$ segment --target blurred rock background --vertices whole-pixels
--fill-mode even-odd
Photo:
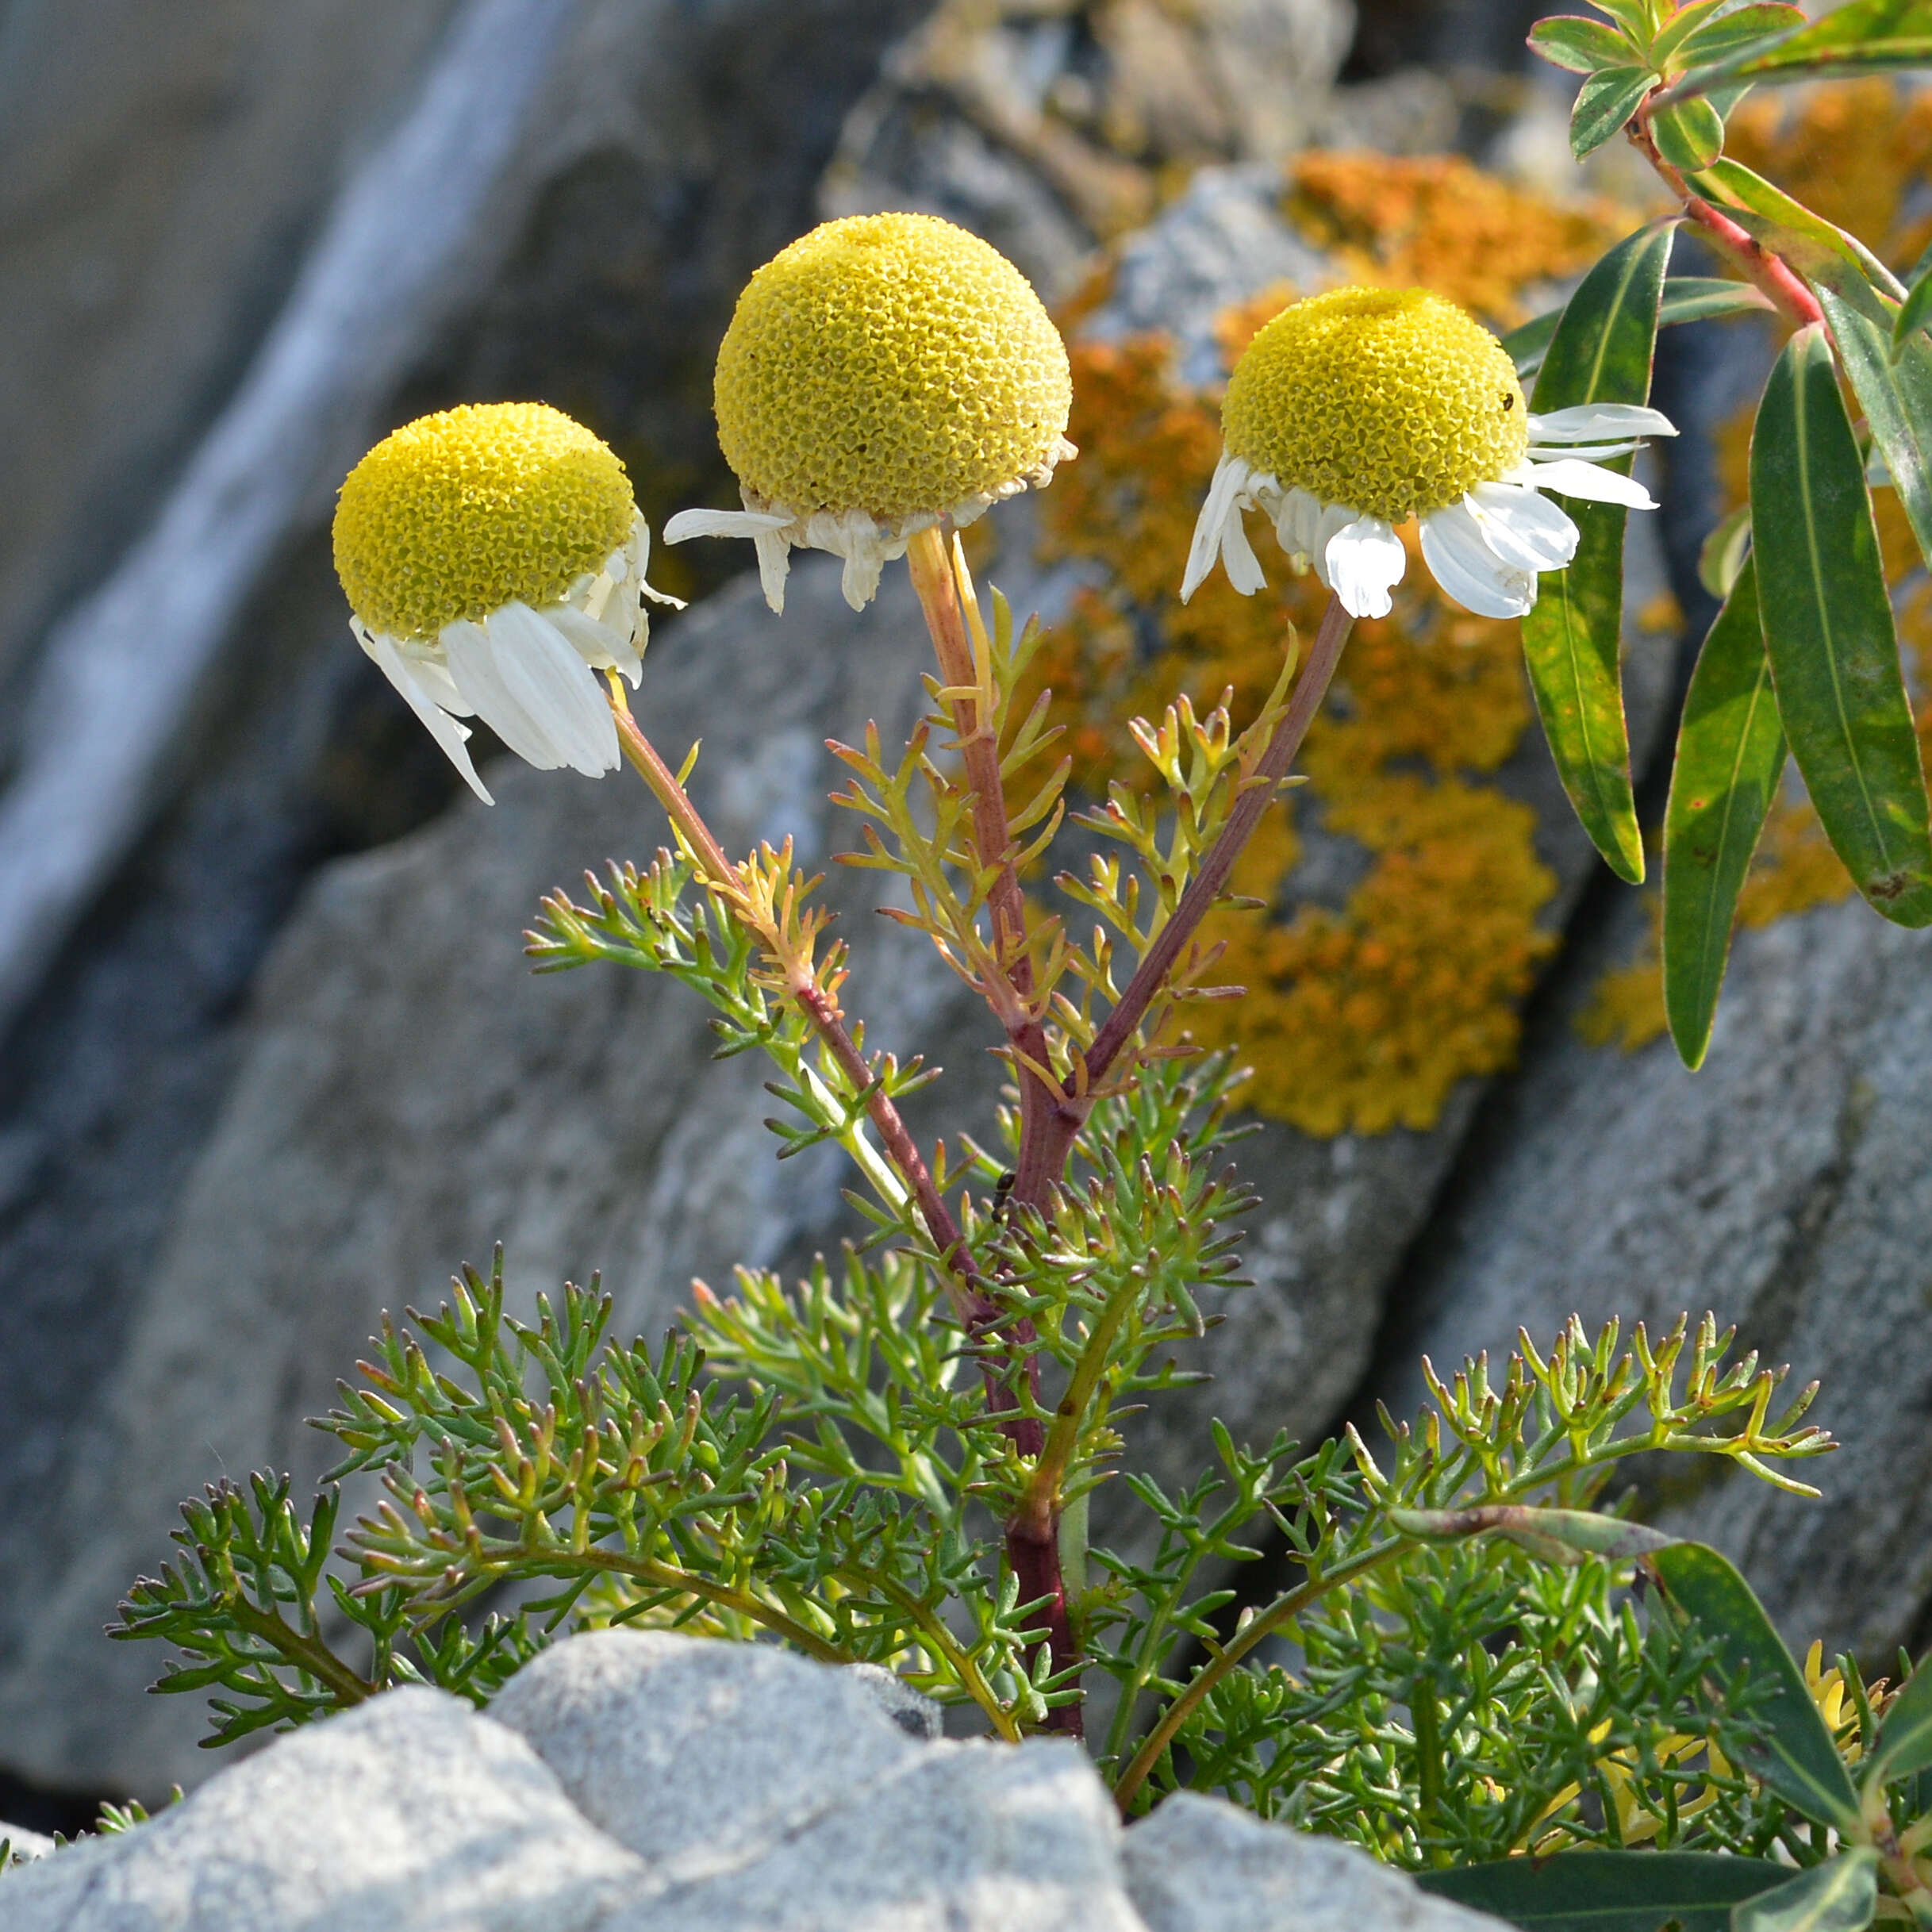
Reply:
[[[835,1168],[766,1160],[756,1070],[712,1068],[676,990],[612,974],[530,978],[518,940],[541,893],[661,835],[633,789],[497,765],[494,812],[474,805],[348,636],[325,524],[345,463],[394,423],[461,399],[538,396],[583,417],[625,458],[647,515],[732,497],[710,434],[710,358],[745,275],[823,213],[920,206],[976,228],[1022,263],[1077,336],[1085,455],[1049,495],[993,518],[990,574],[1053,620],[1097,782],[1135,678],[1253,676],[1251,640],[1206,663],[1134,568],[1160,552],[1213,421],[1195,391],[1281,292],[1366,271],[1441,284],[1502,324],[1542,307],[1643,187],[1611,157],[1579,202],[1558,89],[1518,61],[1531,8],[1485,0],[294,0],[269,11],[235,0],[6,0],[0,10],[0,674],[10,681],[0,748],[17,774],[67,757],[41,691],[132,555],[166,589],[167,520],[291,313],[342,313],[313,270],[366,171],[461,78],[505,117],[429,286],[397,270],[390,345],[308,388],[276,486],[287,506],[255,541],[125,818],[70,921],[44,923],[0,1054],[0,1815],[71,1826],[93,1798],[205,1775],[193,1700],[143,1698],[160,1658],[98,1634],[131,1577],[162,1561],[176,1501],[217,1474],[321,1466],[305,1430],[383,1308],[434,1300],[451,1267],[504,1240],[519,1293],[601,1267],[627,1333],[663,1327],[693,1274],[797,1262],[845,1228]],[[1419,1346],[1441,1362],[1566,1318],[1716,1310],[1826,1390],[1818,1414],[1849,1439],[1814,1506],[1735,1485],[1661,1499],[1742,1557],[1792,1633],[1884,1656],[1931,1633],[1932,1340],[1924,943],[1814,888],[1766,892],[1764,928],[1742,935],[1707,1070],[1693,1080],[1644,1029],[1645,901],[1610,888],[1563,809],[1511,662],[1510,627],[1456,625],[1419,590],[1354,659],[1356,682],[1329,742],[1393,797],[1421,766],[1455,824],[1371,839],[1319,770],[1269,882],[1278,920],[1252,963],[1270,989],[1258,1135],[1239,1157],[1264,1197],[1248,1243],[1256,1283],[1207,1346],[1220,1381],[1148,1441],[1154,1467],[1185,1472],[1210,1408],[1247,1433],[1318,1433],[1379,1392],[1408,1403]],[[808,563],[782,624],[765,613],[729,544],[659,552],[654,578],[701,602],[658,631],[640,712],[667,746],[705,738],[699,789],[732,840],[800,825],[834,850],[823,738],[916,704],[917,616],[897,582],[856,623]],[[1726,487],[1725,413],[1764,344],[1700,329],[1666,340],[1659,401],[1705,435],[1674,461],[1669,541],[1634,545],[1627,679],[1638,756],[1652,762],[1673,722],[1696,541]],[[945,978],[835,875],[877,1033],[947,1062],[947,1108],[985,1125],[994,1084],[972,1016]],[[1302,943],[1347,944],[1356,985],[1412,1056],[1398,1077],[1363,1068]],[[1865,116],[1896,159],[1838,215],[1867,232],[1904,219],[1917,126]],[[1108,519],[1152,451],[1173,497]],[[0,792],[0,883],[37,855],[7,846]],[[1819,870],[1794,831],[1784,878]]]

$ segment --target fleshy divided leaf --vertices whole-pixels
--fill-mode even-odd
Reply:
[[[1773,1889],[1739,1902],[1731,1914],[1732,1932],[1861,1932],[1872,1922],[1876,1903],[1877,1854],[1869,1847],[1858,1846],[1824,1864],[1801,1872]]]
[[[1795,335],[1774,366],[1754,426],[1751,451],[1751,500],[1762,627],[1784,728],[1827,835],[1868,902],[1892,922],[1911,928],[1932,923],[1932,845],[1925,784],[1863,469],[1822,327],[1814,324]]]
[[[1778,1888],[1789,1868],[1763,1860],[1711,1853],[1576,1849],[1544,1859],[1523,1857],[1415,1874],[1422,1890],[1504,1919],[1527,1932],[1652,1932],[1673,1922],[1684,1932],[1728,1932],[1734,1909],[1742,1902]]]
[[[1638,57],[1638,49],[1627,36],[1605,24],[1578,16],[1558,15],[1539,21],[1527,36],[1527,45],[1543,60],[1567,71],[1588,75],[1605,67],[1632,63]]]
[[[1747,557],[1704,641],[1685,700],[1675,755],[1665,826],[1662,963],[1665,1004],[1672,1036],[1684,1065],[1695,1070],[1706,1052],[1727,959],[1738,897],[1783,772],[1788,751],[1763,643],[1754,563]]]
[[[1746,1681],[1753,1687],[1750,1715],[1756,1737],[1741,1734],[1727,1742],[1727,1751],[1808,1818],[1857,1838],[1864,1835],[1857,1799],[1846,1769],[1797,1664],[1742,1577],[1722,1554],[1704,1546],[1682,1542],[1642,1559],[1669,1600],[1719,1646],[1718,1660],[1728,1684]]]
[[[1642,846],[1634,806],[1627,733],[1620,685],[1623,553],[1626,511],[1621,505],[1580,501],[1569,506],[1581,536],[1571,565],[1541,578],[1538,602],[1521,622],[1525,656],[1540,716],[1564,786],[1587,833],[1618,875],[1634,884],[1644,877]],[[1639,405],[1647,402],[1660,305],[1674,229],[1668,222],[1640,229],[1602,259],[1584,278],[1563,312],[1542,365],[1531,406],[1539,413],[1593,401]],[[1607,460],[1627,474],[1629,457]]]

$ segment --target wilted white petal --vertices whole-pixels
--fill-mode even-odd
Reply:
[[[1558,506],[1533,490],[1508,483],[1479,483],[1464,498],[1464,505],[1477,521],[1488,544],[1504,561],[1524,570],[1539,571],[1563,568],[1573,559],[1579,539],[1579,531],[1572,519]]]
[[[615,728],[604,685],[555,625],[527,605],[515,600],[490,614],[484,625],[499,675],[557,754],[555,759],[588,777],[597,777],[620,762]]]
[[[568,604],[546,608],[540,615],[555,628],[591,668],[619,670],[636,687],[641,674],[641,660],[632,637],[605,621],[595,620]],[[635,595],[628,586],[619,586],[619,595]]]
[[[1451,597],[1477,615],[1497,618],[1521,616],[1534,606],[1537,593],[1534,574],[1507,563],[1490,548],[1474,516],[1459,503],[1432,513],[1420,520],[1420,540],[1425,559],[1438,586]]]
[[[419,682],[391,638],[359,624],[351,626],[363,650],[405,701],[478,797],[487,805],[494,802],[475,771],[466,745],[470,732],[440,708]]]
[[[540,770],[550,770],[563,762],[537,722],[530,716],[517,696],[505,682],[483,624],[459,620],[445,625],[439,634],[452,678],[474,710],[513,753]]]
[[[790,517],[747,511],[735,512],[705,509],[693,509],[675,513],[665,524],[663,534],[666,543],[675,544],[698,536],[716,536],[756,538],[760,535],[785,528],[791,520]]]
[[[1300,567],[1307,568],[1306,560],[1317,551],[1322,505],[1308,491],[1296,486],[1283,494],[1275,519],[1277,542],[1292,559],[1298,557],[1305,560]]]
[[[1642,484],[1615,472],[1572,457],[1546,462],[1533,461],[1531,466],[1534,487],[1584,499],[1623,505],[1634,509],[1654,509],[1658,507]]]
[[[1386,616],[1392,608],[1392,586],[1401,579],[1406,564],[1406,550],[1390,525],[1381,518],[1358,517],[1327,538],[1322,551],[1327,565],[1327,580],[1344,608],[1357,618]]]
[[[755,540],[762,588],[766,601],[774,614],[783,613],[790,545],[786,538],[776,531],[769,529],[756,533]]]
[[[628,547],[633,578],[644,597],[659,605],[678,609],[686,609],[686,601],[654,588],[647,581],[651,541],[650,530],[641,513],[634,520],[632,539]]]
[[[1531,440],[1565,443],[1587,441],[1593,438],[1677,435],[1676,427],[1661,413],[1647,406],[1592,403],[1564,408],[1542,414],[1530,413],[1526,421]]]
[[[1357,520],[1357,514],[1350,507],[1342,505],[1319,505],[1312,521],[1308,551],[1316,575],[1324,588],[1334,590],[1327,554],[1328,547],[1334,537]]]
[[[1207,497],[1197,517],[1180,593],[1185,604],[1208,574],[1221,552],[1230,520],[1238,520],[1239,513],[1235,501],[1248,477],[1248,467],[1243,460],[1223,452],[1217,464]]]
[[[885,559],[881,549],[855,545],[845,557],[841,578],[842,593],[849,606],[855,611],[862,611],[877,593]]]
[[[461,718],[471,715],[474,708],[463,698],[443,663],[440,646],[430,646],[390,638],[390,641],[411,675],[430,699],[442,709]]]

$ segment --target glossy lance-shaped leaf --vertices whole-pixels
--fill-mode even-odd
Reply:
[[[1873,443],[1924,556],[1932,560],[1932,344],[1917,334],[1896,342],[1891,327],[1892,306],[1847,265],[1834,263],[1830,268],[1807,278],[1824,313],[1827,329],[1868,422]]]
[[[1829,222],[1741,163],[1724,156],[1698,173],[1695,185],[1759,240],[1807,275],[1833,255],[1860,269],[1874,286],[1895,299],[1903,299],[1905,291],[1888,269],[1856,236]]]
[[[1723,117],[1707,99],[1694,98],[1657,110],[1650,120],[1651,135],[1663,159],[1684,172],[1695,172],[1707,168],[1722,152],[1725,130]]]
[[[1541,1860],[1526,1857],[1416,1873],[1422,1890],[1504,1919],[1527,1932],[1654,1932],[1672,1922],[1685,1932],[1728,1932],[1732,1910],[1739,1902],[1778,1887],[1788,1876],[1788,1868],[1766,1861],[1713,1853],[1577,1849]]]
[[[1573,109],[1569,133],[1573,154],[1580,160],[1611,139],[1629,121],[1644,98],[1657,84],[1656,76],[1647,66],[1633,64],[1603,68],[1592,74],[1581,87]]]
[[[1894,320],[1893,333],[1895,357],[1913,335],[1923,329],[1932,319],[1932,269],[1922,262],[1910,282],[1907,297]]]
[[[1738,897],[1784,769],[1787,751],[1761,630],[1754,562],[1747,558],[1702,647],[1685,700],[1674,760],[1665,824],[1662,958],[1665,1004],[1673,1041],[1686,1067],[1696,1069],[1705,1054],[1726,966]]]
[[[1577,16],[1557,15],[1538,21],[1527,36],[1527,45],[1543,60],[1566,71],[1588,74],[1607,67],[1632,64],[1639,59],[1639,50],[1626,36],[1602,22]]]
[[[1803,10],[1780,0],[1747,0],[1747,3],[1692,19],[1695,8],[1684,8],[1657,36],[1652,45],[1652,59],[1661,64],[1668,62],[1680,71],[1707,66],[1746,56],[1759,43],[1801,29],[1807,22]]]
[[[1577,549],[1567,569],[1542,576],[1535,606],[1522,619],[1522,636],[1532,688],[1557,767],[1581,824],[1612,870],[1633,884],[1644,877],[1642,841],[1634,811],[1620,676],[1623,535],[1627,513],[1621,505],[1577,501],[1568,507],[1580,532]],[[1665,223],[1641,229],[1611,252],[1590,271],[1566,305],[1542,363],[1531,406],[1540,413],[1594,401],[1640,405],[1647,402],[1659,308],[1674,229]],[[1605,463],[1628,472],[1627,456]]]
[[[1751,502],[1762,627],[1784,728],[1826,835],[1867,901],[1892,922],[1912,928],[1932,922],[1932,850],[1924,779],[1861,459],[1821,327],[1814,324],[1794,335],[1773,369],[1753,429],[1750,460]]]
[[[1659,328],[1751,311],[1770,312],[1774,305],[1759,291],[1748,284],[1711,277],[1671,277],[1666,281],[1658,314]],[[1519,377],[1527,382],[1541,367],[1564,311],[1558,308],[1532,319],[1502,338],[1502,345],[1515,364]]]
[[[1643,1560],[1672,1603],[1692,1619],[1699,1632],[1719,1645],[1717,1662],[1728,1683],[1747,1680],[1752,1688],[1749,1719],[1755,1736],[1740,1734],[1726,1743],[1727,1751],[1806,1816],[1846,1833],[1862,1834],[1857,1803],[1848,1774],[1796,1663],[1742,1577],[1723,1556],[1706,1546],[1678,1542]]]
[[[1802,1872],[1776,1888],[1741,1902],[1733,1909],[1732,1932],[1861,1932],[1872,1922],[1877,1900],[1876,1853],[1861,1846],[1819,1866]]]
[[[1869,1785],[1878,1786],[1932,1769],[1932,1653],[1919,1662],[1885,1712],[1866,1775]]]
[[[1668,90],[1669,102],[1715,92],[1727,84],[1786,83],[1932,64],[1932,0],[1850,0],[1812,25],[1797,25],[1772,36],[1765,45],[1738,44],[1684,63],[1692,68]]]

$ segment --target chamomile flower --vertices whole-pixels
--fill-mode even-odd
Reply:
[[[1647,509],[1657,507],[1644,486],[1601,463],[1634,448],[1634,436],[1677,433],[1665,417],[1649,408],[1600,403],[1531,414],[1512,363],[1497,340],[1461,309],[1424,291],[1345,288],[1293,304],[1260,330],[1232,374],[1223,405],[1223,449],[1196,528],[1181,593],[1185,601],[1220,559],[1235,590],[1250,595],[1265,581],[1241,520],[1245,509],[1262,509],[1297,570],[1312,567],[1352,616],[1386,616],[1407,559],[1396,527],[1417,517],[1423,556],[1443,592],[1474,613],[1497,618],[1523,615],[1536,601],[1538,572],[1566,567],[1579,542],[1577,525],[1544,492]]]
[[[540,403],[465,405],[415,420],[378,444],[351,471],[340,492],[333,528],[334,558],[357,640],[482,799],[492,802],[470,759],[463,718],[479,716],[514,752],[540,770],[564,766],[597,777],[620,762],[615,727],[598,670],[619,670],[636,686],[649,628],[642,600],[678,604],[644,582],[651,539],[620,461],[601,440],[566,415]]]
[[[905,554],[909,537],[947,517],[964,526],[1002,498],[1048,482],[1057,463],[1076,453],[1063,436],[1070,405],[1070,374],[1064,344],[1028,282],[995,249],[966,231],[928,215],[889,213],[830,221],[792,244],[755,273],[741,295],[718,355],[714,392],[720,447],[739,482],[743,511],[686,510],[666,523],[666,542],[709,535],[753,539],[767,603],[782,611],[791,547],[817,547],[844,559],[843,594],[855,610],[873,597],[885,563]]]

